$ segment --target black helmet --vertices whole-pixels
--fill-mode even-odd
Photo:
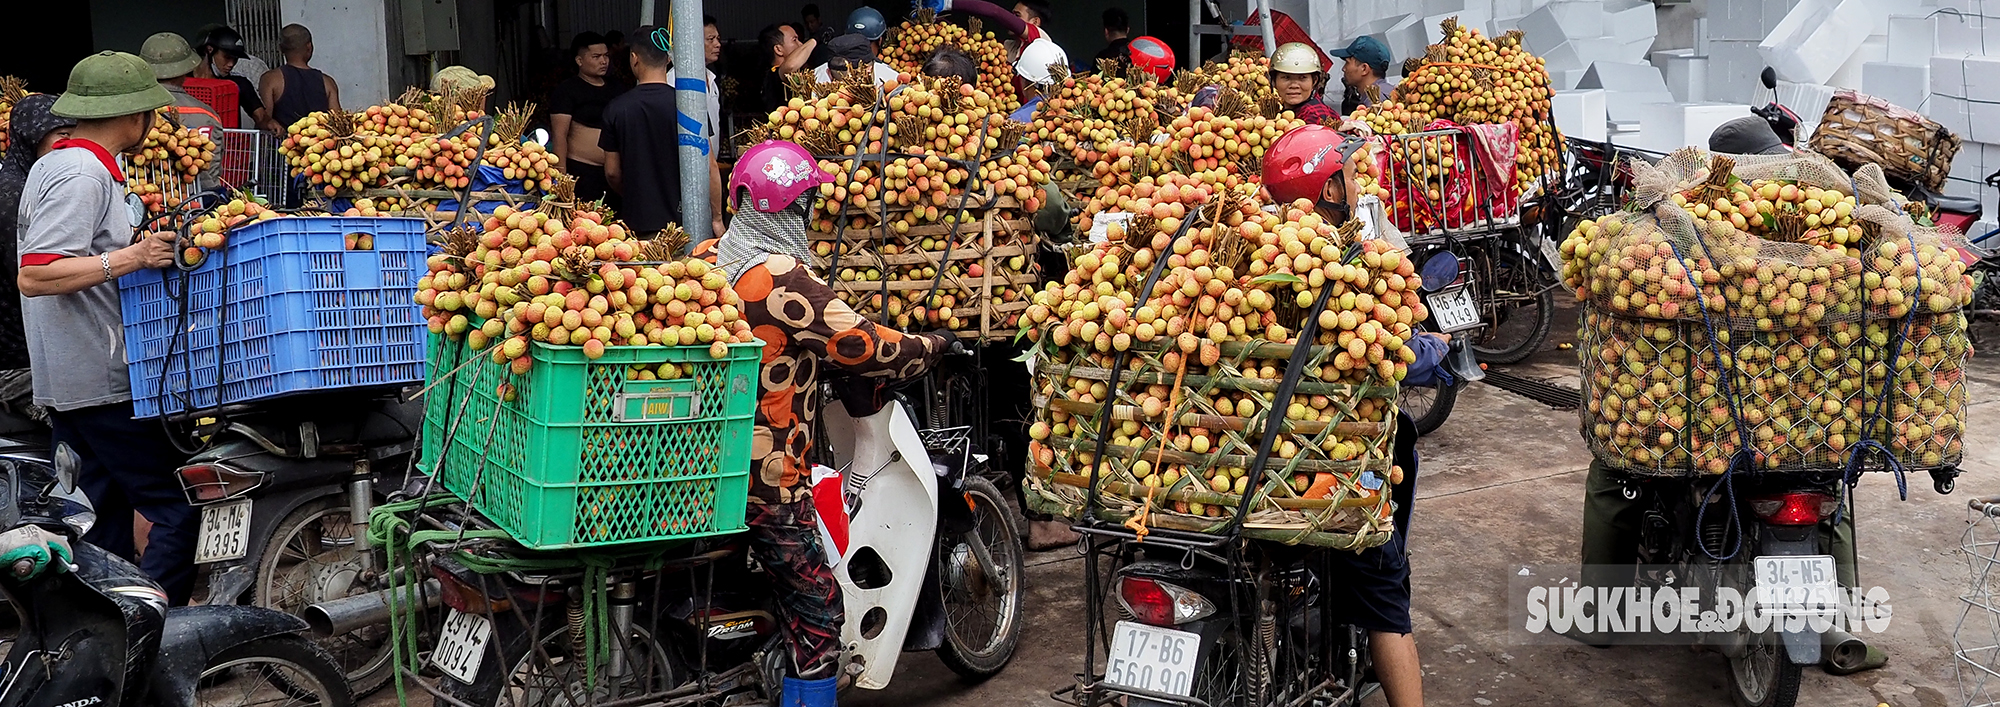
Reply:
[[[226,26],[218,26],[205,33],[201,38],[198,48],[203,55],[207,55],[209,50],[220,51],[239,59],[246,57],[247,53],[242,38],[238,32]]]

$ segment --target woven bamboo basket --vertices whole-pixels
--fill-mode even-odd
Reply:
[[[1878,98],[1850,90],[1836,91],[1810,143],[1812,149],[1852,169],[1870,163],[1877,164],[1889,175],[1934,189],[1941,189],[1950,172],[1951,164],[1961,145],[1960,138],[1936,121]]]
[[[863,315],[903,329],[950,328],[966,339],[1003,340],[1017,335],[1020,314],[1028,308],[1033,287],[1042,280],[1035,263],[1036,238],[1030,220],[1020,214],[1021,205],[1010,196],[975,198],[964,210],[969,220],[958,225],[931,223],[898,230],[864,226],[837,233],[811,231],[816,264],[848,304]],[[870,203],[863,213],[884,216],[908,212],[911,207]],[[947,207],[957,211],[959,204],[953,200]]]

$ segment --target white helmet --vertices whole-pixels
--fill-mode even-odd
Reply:
[[[1049,66],[1058,64],[1068,66],[1067,54],[1052,41],[1045,37],[1040,37],[1023,47],[1015,64],[1015,68],[1018,74],[1029,82],[1040,85],[1047,85],[1053,81]]]
[[[1323,74],[1323,67],[1317,52],[1309,45],[1299,42],[1291,42],[1280,45],[1271,57],[1271,71],[1279,73],[1296,74]]]

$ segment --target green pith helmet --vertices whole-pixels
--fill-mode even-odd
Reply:
[[[174,32],[162,32],[151,36],[142,44],[141,56],[150,67],[154,78],[160,80],[176,78],[189,75],[199,63],[199,58],[192,50],[183,37]]]
[[[173,103],[172,95],[159,84],[147,62],[136,56],[121,52],[105,51],[82,59],[72,70],[66,90],[50,109],[57,116],[82,120],[110,118],[150,111]]]

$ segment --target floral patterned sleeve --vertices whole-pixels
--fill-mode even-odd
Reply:
[[[889,327],[879,326],[855,312],[839,298],[836,292],[789,256],[773,256],[741,278],[735,288],[746,304],[755,335],[766,343],[767,350],[801,349],[848,373],[881,378],[906,378],[921,372],[949,348],[949,343],[943,336],[906,334]]]

